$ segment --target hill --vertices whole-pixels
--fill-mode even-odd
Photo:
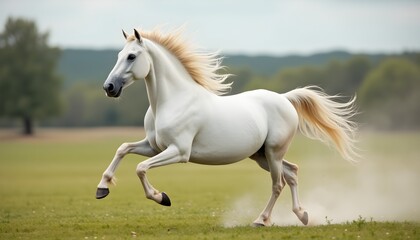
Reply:
[[[105,79],[116,62],[118,50],[101,50],[79,49],[63,49],[62,53],[58,68],[59,73],[63,76],[64,80],[64,85],[67,87],[73,83],[77,82],[86,81],[95,83],[97,82],[102,83]]]
[[[64,49],[59,63],[59,73],[65,78],[65,86],[68,86],[75,82],[85,81],[101,84],[105,79],[111,70],[115,63],[117,58],[118,50],[113,49],[101,50],[79,49]],[[349,59],[356,55],[343,51],[331,51],[333,52],[320,53],[306,56],[300,55],[276,56],[269,56],[225,55],[223,64],[230,68],[235,69],[249,69],[255,75],[270,76],[282,69],[305,66],[322,66],[334,60],[344,61]],[[371,60],[376,61],[386,56],[379,54],[377,55],[366,55]]]
[[[322,66],[332,61],[344,61],[348,60],[356,55],[362,55],[360,54],[354,54],[344,51],[333,51],[308,55],[268,56],[266,55],[257,56],[237,55],[227,55],[224,60],[224,64],[230,67],[239,68],[250,68],[255,75],[270,76],[285,68],[292,68],[306,66]],[[372,55],[368,55],[362,54],[373,61],[377,61],[385,56],[384,54]]]

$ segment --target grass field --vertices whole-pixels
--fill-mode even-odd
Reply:
[[[343,160],[332,149],[298,135],[287,155],[288,160],[299,164],[300,191],[302,204],[309,211],[311,226],[303,227],[291,211],[290,191],[286,188],[282,193],[273,213],[274,226],[267,228],[255,228],[248,226],[263,208],[270,194],[270,176],[249,159],[229,166],[203,166],[191,164],[181,164],[150,170],[148,174],[150,182],[160,190],[168,193],[172,201],[172,207],[164,207],[146,199],[135,172],[135,166],[145,158],[133,155],[126,156],[117,172],[118,182],[106,199],[95,200],[96,186],[103,172],[108,165],[116,149],[122,142],[138,140],[143,137],[142,129],[132,128],[100,129],[41,129],[34,138],[19,137],[14,131],[0,130],[0,239],[225,239],[420,239],[420,189],[420,133],[362,133],[360,144],[364,157],[360,164],[354,166]]]

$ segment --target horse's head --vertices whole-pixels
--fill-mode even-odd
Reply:
[[[144,79],[149,73],[151,66],[150,56],[148,54],[145,47],[144,42],[138,31],[134,29],[134,36],[128,36],[123,30],[123,34],[127,41],[127,42],[123,49],[119,52],[118,57],[116,64],[110,73],[103,86],[103,87],[106,92],[107,96],[116,98],[120,96],[122,92],[122,89],[128,86],[136,80],[140,79]]]

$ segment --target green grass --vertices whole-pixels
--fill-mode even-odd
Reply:
[[[95,200],[94,195],[103,170],[107,167],[117,147],[124,141],[134,141],[141,138],[142,132],[137,129],[121,129],[121,133],[115,130],[45,130],[33,139],[17,137],[10,133],[0,135],[0,239],[207,239],[420,239],[420,226],[418,222],[418,209],[413,209],[413,213],[404,217],[389,218],[385,221],[360,214],[355,211],[355,217],[336,225],[335,216],[321,215],[321,225],[304,227],[294,219],[286,226],[275,226],[267,228],[255,228],[248,226],[263,208],[270,192],[270,176],[256,166],[254,162],[246,160],[236,164],[221,167],[181,164],[155,169],[148,172],[149,179],[157,189],[167,192],[171,198],[173,207],[163,207],[145,198],[134,168],[144,158],[130,154],[123,160],[117,172],[117,186],[111,188],[111,194],[103,200]],[[348,179],[353,179],[357,168],[342,160],[337,160],[338,154],[321,144],[298,135],[286,158],[300,165],[300,191],[305,203],[316,199],[312,196],[304,194],[317,186],[327,183],[329,179],[340,176],[339,185],[347,188]],[[392,172],[396,158],[418,174],[420,150],[418,146],[420,133],[364,134],[362,148],[369,150],[366,155],[374,159],[384,159],[384,172]],[[283,191],[275,210],[281,209],[291,214],[289,191]],[[239,208],[234,203],[246,195],[250,202]],[[225,227],[227,221],[236,221],[236,227]],[[416,198],[419,190],[413,190]],[[419,205],[410,203],[414,208]],[[281,218],[277,212],[275,218]],[[417,183],[412,184],[418,189]]]

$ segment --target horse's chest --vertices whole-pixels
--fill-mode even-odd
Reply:
[[[195,122],[188,118],[182,119],[179,117],[170,116],[155,122],[155,136],[156,144],[161,151],[165,150],[168,146],[172,144],[189,142],[194,135],[196,131],[197,127]]]

